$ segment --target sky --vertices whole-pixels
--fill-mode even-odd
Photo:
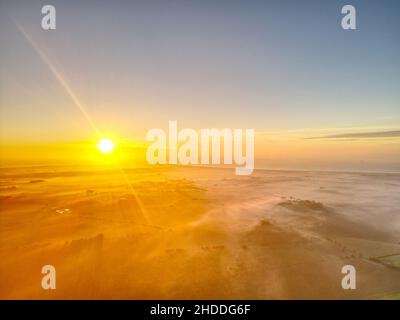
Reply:
[[[398,133],[400,129],[400,31],[400,2],[387,0],[313,1],[309,0],[259,1],[181,1],[10,1],[0,0],[0,144],[11,146],[85,142],[93,136],[93,124],[99,130],[131,141],[143,139],[148,129],[158,127],[167,128],[169,120],[177,120],[180,128],[254,128],[256,132],[256,154],[262,167],[354,168],[387,169],[400,169],[400,147]],[[341,25],[341,7],[351,3],[356,9],[358,30],[342,30]],[[56,9],[57,29],[48,31],[41,29],[41,6],[52,3]],[[71,91],[80,105],[71,96]]]

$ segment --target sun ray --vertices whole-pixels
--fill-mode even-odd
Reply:
[[[72,100],[74,104],[80,111],[91,127],[97,135],[99,135],[99,131],[95,125],[89,114],[72,89],[55,67],[46,55],[19,23],[13,20],[15,25],[32,47],[46,65],[50,70],[57,80],[61,86]],[[135,198],[138,204],[143,216],[147,223],[151,223],[143,204],[139,198],[130,181],[125,171],[122,166],[118,165],[120,171],[121,171],[125,181],[129,187],[130,191]]]
[[[77,96],[69,85],[64,79],[45,54],[39,47],[35,42],[23,28],[20,24],[14,21],[18,29],[36,52],[42,60],[48,67],[52,73],[69,96],[88,122],[93,130],[97,133],[99,133],[93,121],[83,105],[80,101]]]

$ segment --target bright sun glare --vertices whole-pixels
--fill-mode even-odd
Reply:
[[[98,142],[97,146],[99,150],[103,153],[109,153],[113,150],[115,145],[114,144],[111,139],[102,139]]]

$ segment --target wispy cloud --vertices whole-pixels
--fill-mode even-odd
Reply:
[[[330,135],[315,137],[311,137],[305,139],[351,139],[358,138],[356,139],[369,138],[387,138],[400,137],[400,130],[396,131],[385,131],[375,132],[353,133],[349,133]]]

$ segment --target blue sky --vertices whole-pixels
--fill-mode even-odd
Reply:
[[[1,1],[0,41],[2,138],[17,139],[79,139],[89,134],[90,127],[44,63],[18,29],[17,22],[42,50],[75,92],[96,124],[103,130],[117,130],[127,136],[140,136],[150,127],[165,126],[171,118],[189,127],[251,127],[259,131],[281,132],[335,128],[396,129],[400,123],[400,43],[398,39],[400,28],[399,1],[217,1]],[[40,7],[45,4],[53,4],[57,11],[57,30],[42,31]],[[341,7],[345,4],[355,5],[357,12],[357,31],[341,29]],[[28,138],[21,133],[21,128],[28,128],[31,133]]]

